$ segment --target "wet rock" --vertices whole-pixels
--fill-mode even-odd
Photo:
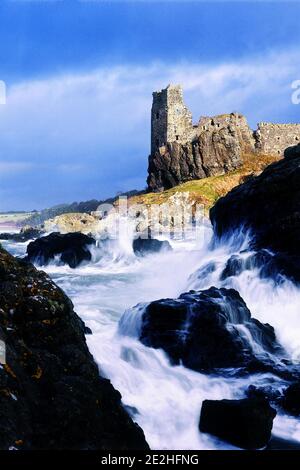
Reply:
[[[278,385],[278,383],[276,387],[275,383],[273,386],[271,385],[260,386],[250,385],[247,390],[246,393],[247,397],[250,398],[264,399],[274,403],[278,402],[282,395],[281,391]]]
[[[276,284],[279,284],[288,278],[297,284],[300,280],[300,259],[296,256],[283,253],[273,253],[265,249],[261,249],[254,253],[252,252],[249,253],[245,252],[233,255],[229,258],[224,269],[221,274],[220,279],[223,280],[233,276],[238,276],[243,272],[247,270],[259,269],[259,276],[262,278],[269,278],[274,280]]]
[[[71,268],[75,268],[84,261],[91,261],[91,253],[89,249],[90,246],[95,245],[95,241],[93,238],[81,233],[74,233],[62,234],[54,232],[47,236],[42,237],[30,243],[27,248],[27,255],[26,260],[42,266],[42,265],[46,265],[50,262],[53,261],[56,256],[60,256],[60,263],[69,265]]]
[[[300,383],[294,383],[287,387],[287,388],[284,392],[283,397],[280,403],[280,404],[284,410],[290,414],[295,416],[299,416],[300,414]]]
[[[168,251],[172,250],[170,243],[167,241],[161,241],[156,239],[146,238],[144,239],[140,237],[133,241],[133,249],[134,253],[138,256],[143,256],[152,253],[156,253],[162,251]]]
[[[274,277],[280,273],[280,265],[276,266],[275,261],[275,257],[270,251],[262,249],[254,253],[250,252],[244,251],[238,254],[233,255],[229,258],[223,271],[220,276],[221,280],[225,280],[229,277],[235,276],[239,276],[243,271],[247,270],[260,269],[261,271],[260,273],[261,277],[272,277],[274,274]]]
[[[164,299],[152,302],[147,306],[143,314],[140,339],[145,345],[156,348],[161,348],[167,353],[174,364],[182,363],[186,367],[202,372],[213,372],[220,369],[235,368],[241,372],[240,368],[252,372],[277,370],[271,356],[285,354],[276,339],[274,330],[270,325],[261,323],[257,320],[252,318],[249,310],[237,291],[230,289],[218,289],[213,287],[207,290],[182,294],[178,299]],[[260,352],[254,353],[252,346],[254,344],[260,346]]]
[[[274,419],[276,415],[276,411],[272,408],[266,400],[260,399],[247,398],[239,400],[205,400],[202,405],[199,427],[200,431],[211,434],[240,448],[247,449],[259,449],[265,447],[268,443],[270,439]]]
[[[220,278],[222,281],[228,278],[228,277],[239,276],[243,271],[247,269],[247,266],[244,259],[241,256],[237,255],[232,255],[227,261],[224,269],[221,274]]]
[[[300,256],[295,255],[286,253],[279,252],[274,254],[265,265],[261,264],[260,277],[265,278],[272,278],[278,284],[282,283],[285,279],[289,279],[293,282],[297,284],[300,282]]]
[[[0,450],[12,448],[31,450],[36,449],[148,449],[142,430],[131,419],[121,404],[121,396],[107,379],[102,378],[85,341],[85,325],[74,312],[72,303],[64,293],[51,280],[46,274],[36,269],[33,265],[17,260],[0,248],[0,339],[6,343],[6,363],[0,366]]]

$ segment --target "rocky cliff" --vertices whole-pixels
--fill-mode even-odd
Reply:
[[[149,157],[148,179],[147,180],[148,186],[151,191],[159,191],[171,188],[186,181],[198,179],[216,175],[220,175],[232,170],[236,169],[242,165],[243,161],[242,157],[241,138],[239,133],[233,125],[229,123],[220,128],[213,127],[204,131],[191,142],[185,144],[181,144],[176,142],[167,144],[159,149]]]

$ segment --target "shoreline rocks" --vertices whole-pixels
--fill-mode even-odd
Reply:
[[[199,426],[199,431],[211,434],[236,446],[243,449],[260,449],[265,447],[268,443],[271,437],[271,433],[274,419],[276,415],[276,411],[269,405],[268,401],[261,399],[246,398],[239,400],[204,400],[202,405]]]
[[[62,234],[54,232],[49,235],[42,237],[30,243],[27,248],[27,255],[25,259],[30,262],[33,262],[40,266],[46,265],[50,262],[54,260],[55,257],[59,256],[62,264],[67,264],[70,268],[75,268],[80,265],[83,261],[90,261],[92,257],[91,253],[88,247],[95,245],[95,239],[82,233],[74,233]]]
[[[148,254],[161,252],[162,251],[171,251],[172,249],[170,243],[167,241],[163,241],[152,238],[142,238],[140,237],[133,240],[133,250],[137,257],[138,256],[144,256]]]
[[[239,373],[272,372],[280,376],[286,374],[285,368],[279,365],[281,358],[285,357],[285,352],[278,343],[273,328],[267,324],[263,324],[251,317],[251,313],[237,291],[230,289],[212,287],[204,291],[191,291],[182,295],[177,299],[164,299],[152,302],[148,304],[143,314],[140,335],[140,341],[147,346],[162,349],[167,353],[173,364],[179,364],[196,371],[208,373],[226,373],[226,369],[230,369],[230,374]],[[252,345],[255,341],[261,349],[261,353],[254,353]],[[275,362],[272,356],[276,356]]]
[[[299,416],[300,414],[300,383],[298,382],[299,383],[294,383],[288,386],[285,391],[284,390],[283,396],[280,402],[281,407],[288,413],[294,416]]]
[[[121,397],[108,380],[101,377],[97,366],[87,347],[84,335],[86,331],[84,324],[74,312],[72,303],[44,272],[38,270],[32,265],[16,259],[0,248],[0,339],[6,343],[6,363],[0,366],[0,449],[92,449],[96,450],[111,449],[148,449],[143,432],[132,420],[122,406]]]
[[[269,279],[273,279],[275,284],[281,284],[287,277],[295,283],[300,283],[300,265],[298,261],[298,258],[288,254],[282,253],[273,253],[265,249],[261,249],[254,253],[250,252],[248,253],[244,251],[239,254],[232,255],[228,260],[220,278],[223,281],[230,277],[239,276],[243,271],[252,270],[256,268],[259,269],[259,276],[263,279],[267,278]]]

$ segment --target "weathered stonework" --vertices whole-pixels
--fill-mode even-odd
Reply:
[[[183,95],[182,88],[179,86],[170,85],[165,89],[153,93],[153,101],[151,115],[151,154],[159,148],[165,145],[169,142],[173,142],[184,143],[190,140],[190,137],[192,129],[192,114],[185,105],[183,101]]]
[[[176,142],[180,144],[184,144],[195,141],[204,131],[213,132],[218,131],[226,127],[231,126],[235,129],[239,136],[242,147],[253,150],[255,145],[255,141],[253,133],[249,127],[246,118],[242,115],[237,113],[225,114],[212,117],[203,116],[195,126],[192,122],[192,114],[184,103],[182,89],[180,85],[169,85],[168,87],[158,92],[153,92],[153,101],[151,115],[151,154],[170,143]]]
[[[256,146],[257,150],[263,152],[261,153],[270,154],[283,155],[285,148],[296,145],[300,142],[300,124],[279,124],[267,123],[263,122],[258,124],[258,128],[255,134],[256,142]]]
[[[225,128],[229,126],[232,129],[236,132],[240,145],[242,151],[253,151],[255,147],[255,141],[254,137],[253,132],[250,128],[245,117],[241,114],[237,113],[233,113],[229,114],[218,115],[213,117],[201,117],[197,126],[193,126],[193,133],[191,136],[192,140],[196,139],[203,131],[215,132]]]
[[[193,125],[191,113],[184,103],[181,85],[170,85],[165,89],[153,93],[153,100],[151,116],[151,153],[149,159],[148,177],[147,182],[150,190],[163,190],[192,179],[200,179],[208,176],[222,174],[237,168],[243,164],[243,153],[253,152],[283,156],[284,151],[287,147],[297,144],[300,140],[300,124],[282,124],[260,123],[256,131],[251,130],[245,117],[238,113],[219,115],[212,117],[201,117],[197,124]]]

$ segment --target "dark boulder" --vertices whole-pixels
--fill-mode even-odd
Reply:
[[[167,241],[161,241],[156,239],[146,238],[144,239],[140,237],[133,241],[133,249],[134,253],[138,256],[143,256],[151,253],[155,253],[159,252],[163,250],[168,251],[172,250],[170,243]]]
[[[261,323],[257,320],[252,318],[249,310],[237,291],[230,289],[218,289],[214,287],[207,290],[182,294],[178,299],[163,299],[149,303],[143,313],[140,339],[145,345],[156,348],[161,348],[167,353],[174,364],[182,363],[186,367],[202,372],[213,372],[217,369],[238,368],[253,372],[277,370],[271,356],[276,355],[282,356],[284,352],[276,340],[274,330],[270,325]],[[248,335],[261,347],[261,353],[254,353]]]
[[[242,227],[252,230],[255,241],[254,246],[261,248],[270,248],[275,251],[298,257],[297,264],[300,260],[300,246],[299,242],[300,232],[300,145],[287,149],[285,158],[268,166],[259,176],[254,177],[232,190],[224,197],[218,200],[210,212],[210,216],[216,235],[220,237],[229,234],[233,231]]]
[[[100,376],[98,368],[87,347],[84,334],[86,330],[84,324],[75,313],[71,302],[46,274],[35,269],[33,265],[15,259],[0,248],[0,337],[6,344],[6,361],[0,368],[0,450],[17,449],[35,450],[40,449],[92,449],[96,450],[113,449],[148,449],[142,430],[132,420],[122,406],[121,397],[108,380]]]
[[[247,263],[245,261],[241,256],[235,254],[230,257],[227,261],[225,267],[222,272],[220,276],[220,278],[222,281],[230,277],[239,276],[243,271],[248,269]]]
[[[274,255],[267,250],[262,249],[254,253],[247,251],[243,251],[238,254],[232,255],[227,261],[225,267],[220,276],[221,280],[225,280],[229,277],[236,276],[240,275],[243,271],[248,270],[252,270],[256,268],[260,269],[269,267],[268,271],[266,271],[261,277],[268,277],[272,270],[274,263]],[[275,272],[275,265],[274,270]]]
[[[202,405],[199,427],[200,431],[211,434],[240,448],[247,449],[259,449],[265,447],[268,443],[270,439],[274,419],[276,415],[276,411],[269,405],[268,401],[261,399],[253,399],[247,398],[239,400],[205,400]]]
[[[295,416],[299,416],[300,414],[300,383],[294,383],[290,385],[289,385],[284,392],[282,399],[280,403],[280,404],[284,410],[290,414]]]
[[[91,237],[81,233],[71,233],[63,234],[54,232],[47,236],[42,237],[30,243],[27,248],[27,255],[26,260],[33,262],[39,265],[46,265],[53,260],[56,256],[60,256],[60,263],[69,265],[72,268],[76,268],[82,261],[91,261],[91,253],[89,249],[90,246],[95,245],[95,240]]]

